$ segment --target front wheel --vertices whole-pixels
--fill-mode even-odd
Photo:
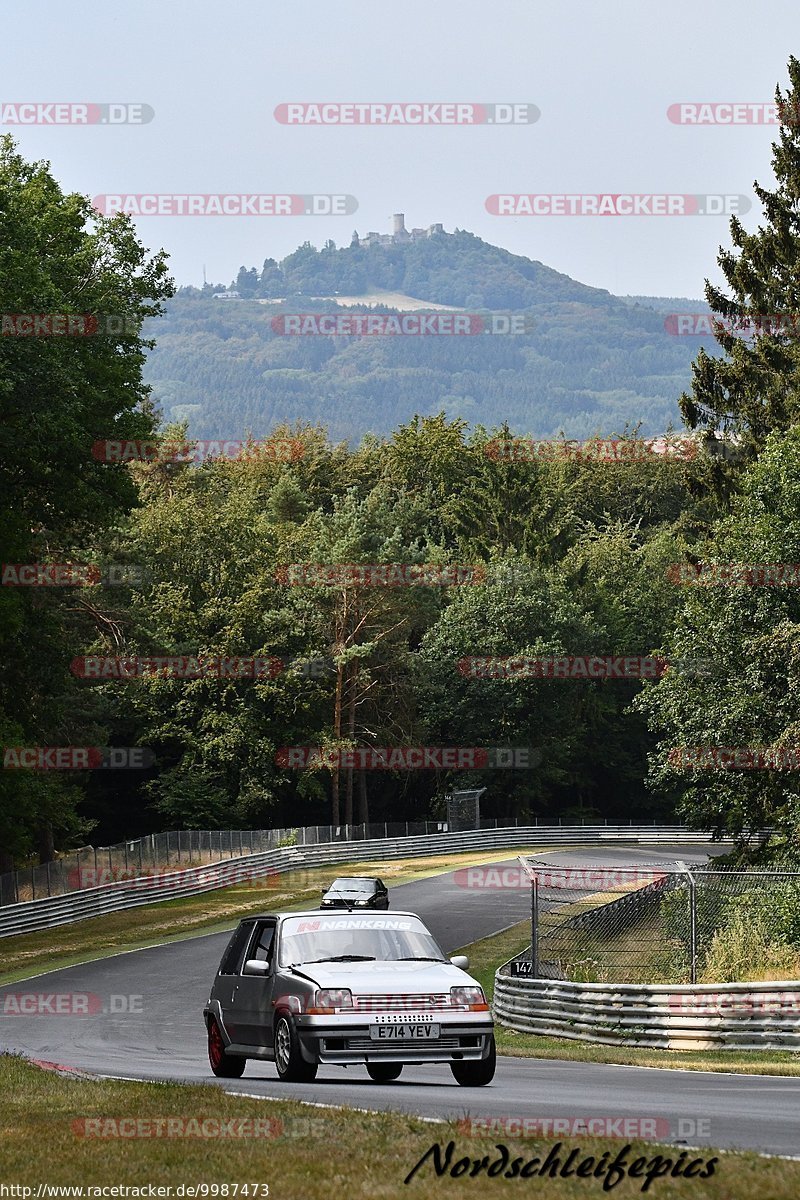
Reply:
[[[302,1056],[296,1030],[290,1018],[286,1015],[279,1015],[275,1027],[275,1062],[278,1075],[282,1082],[312,1082],[316,1077],[318,1066],[316,1062],[308,1063]]]
[[[399,1063],[391,1063],[369,1062],[366,1065],[369,1076],[376,1082],[382,1083],[396,1080],[401,1075],[403,1064]]]
[[[208,1053],[210,1065],[215,1076],[223,1078],[240,1078],[244,1071],[247,1059],[243,1057],[232,1056],[227,1053],[220,1029],[215,1018],[211,1017],[208,1026]]]
[[[462,1086],[483,1086],[490,1083],[494,1077],[496,1066],[496,1051],[494,1035],[492,1033],[488,1057],[480,1060],[462,1061],[451,1062],[451,1071],[458,1084]]]

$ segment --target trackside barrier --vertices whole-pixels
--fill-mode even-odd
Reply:
[[[594,984],[510,976],[507,963],[496,973],[493,1012],[497,1021],[519,1032],[604,1044],[683,1050],[800,1050],[800,981],[687,985],[655,984]]]
[[[455,854],[475,850],[543,848],[562,846],[600,846],[606,844],[701,844],[710,841],[710,835],[680,826],[511,826],[454,833],[432,833],[427,835],[292,846],[246,855],[206,866],[114,882],[73,892],[0,907],[0,938],[66,924],[161,901],[208,892],[254,878],[310,867],[357,861],[371,861],[442,853]]]

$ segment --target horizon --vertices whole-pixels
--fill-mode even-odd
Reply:
[[[346,241],[352,230],[387,229],[392,211],[473,230],[477,236],[617,295],[698,296],[706,277],[719,284],[718,250],[730,244],[728,200],[751,231],[761,218],[751,181],[772,187],[771,146],[777,131],[767,110],[778,85],[785,87],[797,20],[796,8],[778,0],[769,21],[753,21],[751,5],[731,0],[722,22],[716,9],[676,0],[654,29],[653,13],[635,0],[619,0],[612,11],[585,6],[570,13],[513,0],[493,12],[477,0],[406,1],[401,10],[347,0],[333,9],[310,2],[302,11],[243,0],[232,10],[199,0],[190,9],[143,0],[134,6],[95,7],[86,21],[51,0],[16,12],[4,29],[0,129],[13,133],[24,158],[49,160],[63,188],[98,198],[119,194],[148,196],[283,195],[310,202],[258,210],[272,215],[164,215],[133,218],[140,238],[152,251],[164,246],[179,285],[202,287],[203,265],[210,279],[224,278],[266,244],[278,260],[302,242]],[[559,201],[577,194],[589,200],[619,194],[669,200],[607,216],[608,208],[584,205],[574,216]],[[554,198],[545,215],[502,199],[533,194]],[[391,106],[405,106],[395,124]]]

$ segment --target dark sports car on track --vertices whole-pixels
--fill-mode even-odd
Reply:
[[[340,908],[349,909],[358,908],[389,909],[388,889],[378,877],[339,877],[322,893],[320,908]]]

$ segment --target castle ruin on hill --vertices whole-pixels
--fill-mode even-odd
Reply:
[[[436,223],[426,228],[414,228],[410,231],[405,228],[404,213],[395,213],[392,218],[394,231],[390,234],[381,234],[377,232],[369,232],[366,237],[360,238],[357,231],[353,232],[351,244],[367,248],[374,245],[387,246],[410,243],[426,239],[437,234],[444,234],[442,223]]]

